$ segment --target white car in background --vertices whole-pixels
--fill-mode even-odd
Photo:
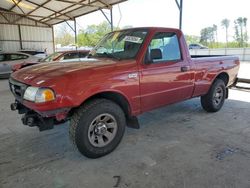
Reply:
[[[189,44],[189,49],[207,49],[209,48],[201,44]]]
[[[12,67],[13,65],[22,63],[27,62],[36,62],[41,58],[33,56],[32,55],[20,52],[0,52],[0,78],[8,78],[9,76],[12,72]]]
[[[47,53],[46,55],[45,51],[37,50],[26,50],[22,49],[24,50],[19,50],[18,52],[24,53],[37,57],[41,59],[43,59],[47,57]]]

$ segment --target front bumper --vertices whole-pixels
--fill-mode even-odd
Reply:
[[[54,128],[53,127],[55,122],[57,123],[58,122],[67,120],[68,113],[70,110],[70,108],[62,108],[50,110],[46,110],[51,108],[52,106],[55,107],[54,104],[47,103],[45,104],[37,104],[27,101],[23,100],[23,96],[25,91],[28,86],[28,85],[25,84],[17,81],[11,78],[10,77],[9,83],[10,89],[16,99],[14,103],[11,104],[10,109],[14,111],[18,111],[19,114],[23,114],[22,121],[24,125],[27,125],[31,127],[36,126],[38,127],[40,131],[41,131]]]
[[[19,102],[15,101],[17,102],[11,104],[10,107],[12,111],[13,111],[17,110],[19,114],[23,114],[22,119],[22,123],[25,125],[32,127],[36,126],[38,127],[40,131],[48,130],[49,129],[53,129],[54,125],[55,118],[53,117],[44,117],[39,114],[36,112],[30,109],[29,109],[23,105]]]
[[[16,102],[11,104],[10,107],[12,111],[18,111],[19,114],[23,114],[22,119],[22,123],[31,127],[37,126],[38,127],[40,131],[48,130],[49,129],[53,129],[54,125],[54,124],[58,124],[58,122],[65,122],[63,121],[67,120],[67,114],[64,110],[50,111],[39,113],[36,112],[26,107],[22,104],[20,102],[16,101]]]

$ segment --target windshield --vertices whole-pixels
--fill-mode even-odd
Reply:
[[[90,53],[90,56],[101,57],[105,57],[114,58],[119,60],[128,59],[134,59],[137,54],[147,34],[147,30],[143,29],[139,29],[135,30],[126,30],[113,32],[106,35]]]
[[[52,54],[45,58],[40,61],[44,62],[48,62],[52,61],[57,58],[61,55],[63,54],[59,52],[56,52]]]

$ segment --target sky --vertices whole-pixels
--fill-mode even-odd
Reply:
[[[244,17],[248,18],[248,31],[250,31],[250,0],[183,0],[183,27],[182,29],[185,34],[200,36],[200,30],[205,27],[211,26],[215,23],[218,27],[218,37],[219,41],[224,42],[225,40],[225,30],[221,26],[221,20],[225,18],[230,20],[229,40],[233,40],[234,30],[234,20],[240,17]],[[174,0],[129,0],[117,6],[117,5],[113,7],[113,11],[114,25],[119,27],[130,26],[136,27],[147,26],[172,27],[178,28],[179,22],[179,14],[178,9]],[[88,27],[86,25],[98,24],[106,20],[100,11],[88,15],[77,18],[77,30]]]

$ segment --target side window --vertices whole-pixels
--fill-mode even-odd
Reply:
[[[0,54],[0,62],[4,61],[4,55],[2,54]]]
[[[10,54],[10,60],[16,60],[27,59],[28,57],[28,56],[21,54]]]
[[[155,63],[169,61],[176,61],[181,59],[181,54],[179,45],[178,38],[175,33],[159,32],[160,33],[156,33],[151,41],[149,48],[149,55],[154,64]]]
[[[79,58],[79,53],[77,52],[73,52],[75,53],[69,53],[65,54],[63,60],[74,59]]]

